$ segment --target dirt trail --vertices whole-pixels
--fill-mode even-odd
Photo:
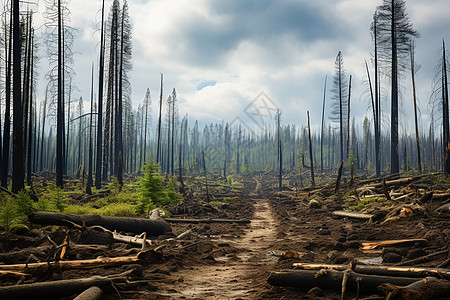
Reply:
[[[179,270],[176,274],[178,281],[174,284],[160,287],[157,295],[173,299],[238,299],[243,298],[248,299],[257,298],[257,294],[266,283],[268,268],[275,264],[277,258],[269,253],[276,240],[276,222],[272,214],[272,210],[267,199],[252,199],[254,204],[255,212],[248,229],[245,230],[245,234],[239,238],[220,237],[220,242],[229,244],[238,250],[236,254],[229,254],[218,258],[212,253],[216,262],[210,264],[194,266],[193,268]]]

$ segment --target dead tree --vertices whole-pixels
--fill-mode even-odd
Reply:
[[[412,84],[413,93],[414,113],[415,128],[416,138],[417,153],[418,165],[418,169],[420,175],[422,173],[421,162],[420,144],[419,137],[418,119],[417,114],[417,103],[416,98],[415,77],[415,72],[414,51],[414,45],[411,41],[410,48],[411,72]]]
[[[308,123],[308,140],[310,156],[311,174],[311,185],[314,186],[315,186],[314,172],[313,155],[312,145],[311,138],[310,119],[309,111],[307,111]]]
[[[324,121],[325,109],[326,91],[327,77],[326,75],[324,86],[323,103],[322,110],[322,114],[321,133],[321,172],[323,172],[323,148],[324,130]],[[330,152],[330,149],[329,150]]]

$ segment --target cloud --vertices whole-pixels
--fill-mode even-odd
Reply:
[[[246,106],[263,90],[284,111],[282,120],[287,123],[306,124],[306,110],[311,110],[312,123],[320,123],[323,86],[326,74],[330,88],[335,58],[338,51],[342,51],[347,74],[353,74],[352,91],[352,110],[358,122],[366,116],[367,104],[363,97],[366,87],[363,83],[366,77],[364,59],[370,60],[370,54],[373,46],[369,30],[374,11],[382,0],[318,0],[314,1],[292,0],[224,1],[220,0],[129,0],[131,22],[133,27],[133,70],[130,75],[133,90],[134,108],[142,102],[146,89],[150,88],[155,104],[159,98],[160,73],[164,73],[164,102],[174,86],[177,90],[181,114],[188,113],[191,119],[198,119],[205,123],[222,120],[229,121],[242,115]],[[424,111],[430,92],[431,81],[438,56],[436,50],[441,46],[442,38],[450,39],[450,21],[447,17],[448,0],[410,0],[405,4],[412,24],[423,36],[417,41],[416,61],[423,65],[417,76],[419,97]],[[96,31],[99,26],[101,1],[83,0],[73,0],[70,4],[72,15],[71,24],[79,29],[74,50],[81,53],[76,64],[77,72],[76,80],[84,99],[89,99],[89,82],[86,78],[92,61],[97,62],[99,35]],[[409,116],[410,78],[405,76],[404,82],[405,114]],[[107,13],[112,1],[106,1]]]

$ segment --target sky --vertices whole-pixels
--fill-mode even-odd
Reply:
[[[364,60],[370,61],[372,42],[369,30],[373,13],[382,0],[252,0],[128,0],[132,27],[133,53],[133,69],[130,73],[133,105],[136,109],[142,103],[147,87],[153,98],[153,119],[156,120],[156,105],[159,98],[160,73],[164,74],[164,102],[174,88],[176,88],[180,115],[188,114],[191,125],[195,119],[202,124],[213,122],[241,122],[248,126],[261,125],[261,121],[274,124],[273,113],[275,108],[280,109],[282,123],[303,126],[307,124],[307,113],[309,109],[313,128],[318,129],[321,121],[324,82],[327,75],[326,116],[328,124],[332,99],[330,91],[336,55],[341,50],[347,75],[352,75],[351,113],[359,125],[370,112],[367,94],[366,75]],[[407,0],[406,9],[413,27],[422,35],[416,42],[416,63],[422,65],[416,76],[417,92],[422,119],[421,130],[427,131],[429,126],[429,100],[432,89],[432,82],[443,38],[450,41],[450,7],[447,0]],[[74,81],[78,89],[73,91],[73,98],[89,99],[91,63],[98,65],[99,28],[101,0],[72,0],[69,4],[71,15],[71,25],[77,29],[74,45],[76,77]],[[410,73],[406,72],[402,82],[401,130],[413,132],[411,80]],[[263,106],[270,107],[266,114],[257,116],[251,112]],[[45,75],[45,60],[41,60],[39,73]],[[389,109],[390,102],[388,98],[383,107]],[[42,20],[39,16],[35,20],[38,26]],[[106,1],[107,12],[112,1]],[[41,80],[39,85],[45,88],[45,82]],[[44,89],[38,93],[43,98]],[[39,11],[44,9],[42,4]]]

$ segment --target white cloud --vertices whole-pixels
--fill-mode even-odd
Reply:
[[[129,1],[130,16],[133,27],[133,57],[134,69],[130,75],[135,106],[142,102],[146,88],[150,88],[155,105],[159,96],[159,75],[164,72],[164,102],[174,86],[177,90],[181,113],[187,112],[192,119],[200,119],[204,122],[223,120],[229,121],[240,115],[247,104],[263,90],[284,110],[283,122],[301,125],[306,123],[306,110],[310,110],[313,122],[319,122],[324,79],[327,74],[330,88],[336,54],[342,50],[347,74],[353,74],[352,94],[354,113],[361,121],[366,112],[367,102],[359,101],[366,88],[361,84],[365,77],[364,59],[370,60],[372,45],[369,29],[376,6],[382,4],[381,0],[304,1],[240,1],[236,2],[197,0],[156,0],[142,1]],[[422,105],[422,111],[426,111],[434,65],[437,57],[435,52],[441,45],[442,37],[449,38],[448,0],[408,0],[406,6],[413,26],[423,35],[417,42],[417,62],[423,65],[418,75],[418,92]],[[72,0],[70,7],[72,14],[72,26],[79,28],[74,51],[81,52],[75,65],[77,73],[76,82],[84,99],[89,97],[89,82],[88,77],[91,61],[97,62],[99,35],[96,31],[100,17],[101,0]],[[409,77],[405,77],[405,103],[410,100]],[[198,85],[205,82],[217,83],[198,90]],[[107,14],[112,1],[106,1]]]

